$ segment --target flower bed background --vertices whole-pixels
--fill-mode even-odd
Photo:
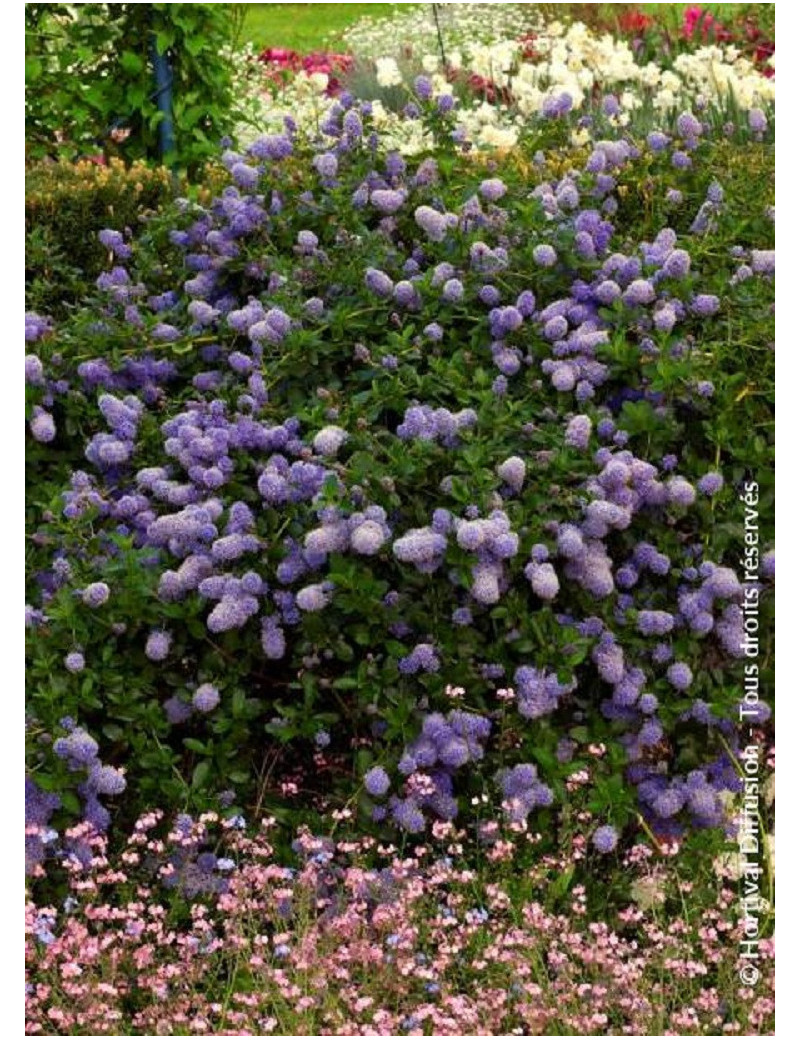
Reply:
[[[377,30],[354,30],[340,85],[284,56],[248,65],[247,83],[274,84],[277,64],[290,79],[256,116],[271,132],[230,141],[201,189],[153,173],[149,220],[98,198],[104,226],[72,284],[69,247],[41,249],[64,291],[31,277],[30,298],[54,304],[26,316],[29,465],[28,869],[31,875],[29,1031],[87,1032],[123,1022],[127,1030],[387,1032],[462,1031],[769,1030],[770,945],[765,932],[763,990],[737,991],[734,904],[719,881],[737,822],[743,598],[755,594],[767,629],[772,607],[773,222],[772,77],[717,44],[659,58],[585,29],[537,21],[534,38],[501,36],[481,44],[458,43],[473,25],[440,26],[446,59],[415,48],[412,11],[399,61],[369,48]],[[741,571],[743,497],[753,503],[755,478],[763,541],[754,571]],[[339,992],[317,998],[320,953],[343,938]],[[758,699],[749,718],[766,757],[771,741],[771,707]],[[112,165],[95,180],[130,204],[130,174]],[[410,980],[395,994],[386,972],[362,979],[351,965],[363,957]],[[30,232],[66,221],[43,189]],[[679,979],[658,1010],[647,993],[665,969]],[[772,642],[765,640],[760,691],[771,693]],[[56,167],[48,170],[80,213],[80,194]],[[272,820],[253,842],[239,834],[267,814]],[[155,811],[165,816],[173,836],[154,838]],[[629,1001],[608,995],[624,978],[635,988]],[[467,996],[477,986],[494,994],[484,1008]],[[512,952],[496,977],[494,945]],[[647,948],[642,964],[630,959],[634,938]]]

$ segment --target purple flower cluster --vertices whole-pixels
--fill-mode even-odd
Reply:
[[[398,667],[402,675],[414,675],[420,672],[434,673],[439,671],[441,664],[434,646],[428,643],[421,643],[416,645],[410,653],[399,660]]]
[[[374,766],[365,774],[364,781],[365,790],[373,797],[383,797],[388,791],[390,787],[390,779],[385,769],[380,766]]]
[[[553,712],[558,708],[562,698],[575,689],[578,683],[574,678],[563,684],[555,673],[549,673],[541,669],[523,665],[517,669],[514,675],[514,685],[516,692],[516,702],[518,711],[524,718],[535,719]]]
[[[99,832],[105,831],[110,821],[108,810],[99,801],[100,796],[118,796],[126,790],[126,782],[122,770],[101,763],[98,756],[100,746],[85,730],[77,726],[68,718],[61,722],[67,734],[56,739],[53,744],[53,752],[65,762],[70,771],[86,774],[78,786],[78,791],[84,801],[84,817]]]
[[[47,844],[56,836],[55,832],[50,832],[48,826],[52,814],[60,807],[61,801],[58,795],[42,790],[31,777],[26,775],[25,780],[25,872],[27,876],[33,874],[44,858]]]
[[[503,590],[508,584],[505,563],[517,554],[519,547],[519,536],[512,530],[508,515],[501,510],[494,510],[488,518],[456,519],[454,524],[456,541],[460,548],[475,556],[477,561],[472,568],[472,578],[471,595],[481,605],[491,605],[498,601]]]
[[[518,493],[522,490],[525,481],[526,473],[526,465],[524,460],[518,456],[511,456],[498,465],[497,470],[498,475],[508,486],[513,492]]]
[[[414,216],[417,224],[431,241],[439,243],[444,240],[451,225],[450,215],[441,213],[429,206],[424,205],[416,208]],[[457,216],[453,220],[457,223]]]
[[[524,763],[500,771],[496,778],[503,796],[503,809],[510,822],[523,823],[534,809],[547,807],[552,804],[554,796],[552,790],[540,780],[536,764]]]
[[[592,837],[592,843],[597,850],[603,854],[607,854],[611,852],[616,848],[619,838],[619,836],[615,828],[609,825],[604,825],[596,829]]]
[[[51,414],[39,405],[35,406],[29,424],[31,434],[35,440],[41,443],[50,443],[56,438],[56,429],[55,422]]]
[[[110,594],[109,586],[104,582],[96,582],[87,586],[82,592],[81,597],[84,604],[94,609],[98,608],[103,605],[108,601]]]
[[[427,405],[414,405],[407,408],[402,421],[397,428],[397,436],[404,441],[416,439],[440,443],[446,447],[456,447],[460,442],[460,434],[475,427],[477,420],[477,416],[473,409],[463,409],[456,414],[443,407],[433,409]]]
[[[203,714],[207,714],[213,711],[218,705],[220,701],[220,695],[218,689],[210,683],[203,683],[195,691],[192,697],[192,705],[195,710]]]
[[[430,574],[437,570],[442,564],[447,547],[447,539],[444,533],[436,530],[432,527],[410,529],[403,535],[395,540],[392,547],[393,554],[400,562],[413,564],[420,573]]]
[[[357,512],[346,518],[337,510],[327,509],[321,511],[322,525],[306,533],[304,544],[305,548],[304,559],[306,565],[311,567],[320,565],[330,553],[352,551],[359,555],[372,556],[378,553],[391,537],[391,530],[387,522],[385,510],[378,506],[369,506],[362,512]]]
[[[164,661],[167,657],[170,650],[172,639],[169,633],[162,631],[152,631],[148,637],[145,648],[145,654],[151,661],[158,662]]]
[[[398,766],[399,772],[407,778],[404,797],[391,796],[388,806],[391,817],[397,826],[412,833],[418,833],[425,828],[425,809],[440,819],[453,820],[458,812],[458,802],[454,794],[453,776],[458,769],[483,759],[491,728],[490,720],[482,716],[460,710],[453,710],[446,716],[436,712],[424,718],[419,736],[406,747]],[[372,768],[365,778],[370,793],[379,798],[389,790],[388,777],[382,768]],[[379,819],[384,815],[380,806]]]

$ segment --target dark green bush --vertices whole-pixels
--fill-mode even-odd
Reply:
[[[148,215],[157,210],[174,195],[173,180],[168,170],[138,162],[128,167],[120,159],[112,159],[107,166],[91,162],[47,161],[31,164],[26,171],[25,219],[26,235],[26,309],[60,317],[86,293],[97,276],[107,265],[108,253],[98,240],[98,233],[108,226],[137,232]]]

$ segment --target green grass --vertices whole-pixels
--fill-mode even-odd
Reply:
[[[287,47],[305,53],[333,45],[342,31],[366,15],[377,18],[384,18],[400,10],[415,6],[409,3],[355,3],[351,4],[319,3],[275,3],[271,4],[247,4],[241,37],[241,43],[252,42],[257,49],[268,47]]]

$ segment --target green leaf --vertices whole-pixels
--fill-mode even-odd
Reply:
[[[126,72],[132,75],[136,75],[143,71],[145,67],[145,62],[139,55],[132,51],[126,50],[119,55],[119,63]]]
[[[207,759],[197,764],[193,770],[191,786],[196,789],[202,788],[208,780],[211,769],[211,764]]]
[[[159,54],[163,54],[174,44],[175,38],[175,30],[171,27],[166,27],[157,31],[156,36],[156,49]]]
[[[360,684],[356,679],[348,677],[343,677],[335,680],[332,685],[334,689],[343,690],[358,689]]]
[[[571,864],[566,870],[562,872],[550,886],[550,892],[554,899],[559,899],[564,897],[569,889],[576,868]]]
[[[36,57],[31,57],[25,59],[25,78],[26,84],[30,84],[37,79],[42,74],[43,66],[42,60]]]
[[[71,791],[62,791],[60,795],[62,807],[70,813],[79,813],[81,810],[81,804],[77,795]]]

